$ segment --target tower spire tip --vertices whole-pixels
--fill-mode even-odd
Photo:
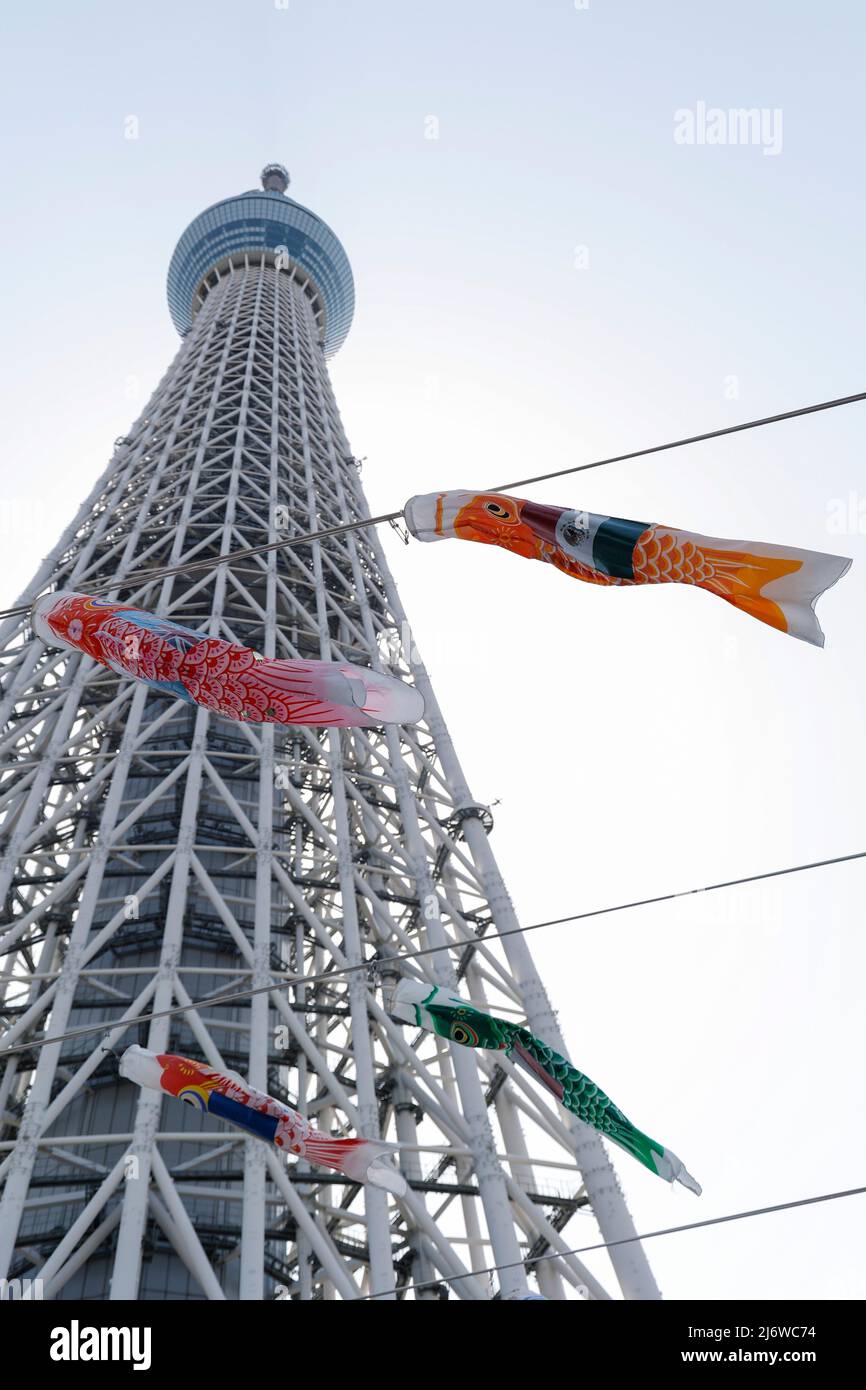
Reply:
[[[275,191],[284,195],[290,183],[290,177],[286,168],[278,163],[268,163],[261,171],[261,181],[263,189],[267,191]]]

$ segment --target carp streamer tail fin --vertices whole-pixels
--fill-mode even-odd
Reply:
[[[679,1182],[697,1195],[701,1194],[701,1188],[676,1155],[639,1130],[594,1082],[525,1028],[512,1027],[511,1046],[505,1054],[515,1063],[535,1076],[565,1107],[667,1182]]]
[[[651,1171],[669,1183],[678,1182],[697,1195],[701,1195],[702,1187],[688,1171],[682,1161],[670,1150],[665,1148],[639,1130],[619,1111],[619,1118],[614,1118],[609,1111],[601,1133],[629,1153]]]
[[[817,600],[848,571],[852,562],[849,558],[825,553],[753,542],[726,541],[694,536],[707,575],[693,580],[697,585],[717,594],[745,613],[781,631],[819,647],[824,646],[824,634],[815,612]]]
[[[391,1146],[373,1141],[350,1139],[334,1139],[318,1134],[306,1140],[305,1154],[314,1162],[337,1169],[355,1182],[368,1183],[399,1196],[404,1195],[408,1189],[406,1181],[401,1172],[390,1163]]]

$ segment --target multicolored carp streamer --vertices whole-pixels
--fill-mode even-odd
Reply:
[[[197,1061],[173,1054],[156,1054],[134,1044],[125,1050],[119,1061],[119,1074],[143,1087],[164,1092],[200,1110],[215,1115],[290,1154],[339,1171],[355,1182],[366,1182],[400,1196],[408,1190],[405,1178],[386,1159],[390,1145],[362,1139],[335,1139],[317,1131],[296,1111],[254,1088],[234,1073],[220,1073]]]
[[[547,562],[568,575],[599,585],[614,586],[678,582],[706,589],[766,624],[817,646],[824,646],[824,635],[813,610],[818,598],[848,571],[852,560],[834,555],[755,542],[716,539],[654,523],[633,521],[545,505],[498,493],[452,491],[412,497],[403,511],[409,531],[420,540],[433,541],[448,537],[493,544],[523,556]]]
[[[507,1057],[542,1083],[565,1108],[625,1150],[651,1171],[671,1183],[677,1181],[700,1196],[701,1188],[677,1156],[637,1129],[597,1085],[524,1027],[480,1011],[457,995],[437,986],[405,978],[399,981],[391,998],[389,1012],[397,1019],[431,1031],[446,1039],[469,1047],[504,1051]]]
[[[83,652],[120,674],[137,678],[162,693],[204,707],[237,721],[341,727],[369,727],[392,723],[414,723],[423,716],[424,700],[414,687],[370,669],[344,663],[262,657],[252,649],[180,626],[169,620],[118,602],[69,591],[57,591],[39,599],[33,609],[32,626],[44,642]]]

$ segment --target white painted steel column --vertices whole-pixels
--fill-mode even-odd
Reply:
[[[327,763],[331,777],[337,840],[338,870],[343,917],[342,929],[346,959],[349,966],[363,961],[356,904],[351,846],[349,839],[339,730],[329,730],[326,743]],[[356,1071],[358,1108],[361,1119],[361,1134],[370,1138],[380,1137],[372,1051],[368,1029],[366,984],[363,973],[356,971],[347,978],[352,1021],[352,1037]],[[364,1193],[373,1292],[383,1301],[396,1296],[386,1193],[368,1184]],[[296,316],[293,347],[295,358],[301,413],[301,433],[307,494],[307,517],[310,533],[319,528],[315,481],[313,473],[298,327]],[[312,547],[316,592],[316,613],[320,635],[320,649],[323,661],[330,657],[330,648],[320,543],[314,542]],[[312,348],[312,335],[307,333]]]

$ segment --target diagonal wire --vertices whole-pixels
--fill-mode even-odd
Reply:
[[[127,1022],[124,1032],[135,1024],[185,1013],[218,1004],[231,1003],[295,984],[309,984],[334,980],[355,973],[425,958],[445,950],[466,950],[475,944],[470,940],[458,940],[440,945],[368,960],[319,974],[286,976],[280,982],[191,1001],[189,1004],[139,1015]],[[501,931],[491,941],[550,927],[656,904],[690,896],[866,858],[865,850],[850,854],[722,881],[696,889],[681,890],[587,911]],[[120,1026],[120,1021],[87,1026],[31,1042],[0,1049],[0,1057],[29,1051],[96,1033],[107,1033]]]
[[[619,462],[630,460],[749,430],[866,400],[866,391],[834,399],[706,432],[584,464],[522,479],[505,485],[496,491],[502,491]]]
[[[859,402],[866,400],[865,391],[679,439],[516,481],[490,490],[500,492],[542,481],[662,452]],[[114,579],[112,583],[92,590],[96,596],[114,589],[179,574],[217,568],[237,560],[323,539],[346,532],[397,520],[404,515],[401,509],[396,511],[261,545],[228,553],[219,557],[196,561],[171,567],[129,572]],[[0,611],[0,619],[29,613],[33,607],[29,604]]]
[[[441,1281],[450,1284],[465,1279],[509,1269],[519,1268],[570,1255],[579,1255],[664,1236],[752,1218],[778,1212],[865,1194],[866,1186],[824,1194],[811,1197],[707,1219],[606,1242],[602,1242],[565,1251],[529,1257],[521,1261],[495,1265],[458,1275],[448,1275],[440,1272]],[[361,1296],[361,1302],[393,1296],[393,1290]],[[402,1293],[415,1289],[429,1286],[430,1281],[403,1285],[397,1292]]]
[[[90,593],[96,597],[119,587],[130,587],[134,585],[180,574],[212,569],[238,560],[327,538],[345,532],[375,525],[400,518],[403,510],[327,528],[227,553],[218,557],[192,561],[171,567],[155,568],[147,570],[133,570],[115,578],[110,583],[93,588]],[[0,611],[0,619],[31,612],[33,605],[39,599],[34,599],[33,603]]]

